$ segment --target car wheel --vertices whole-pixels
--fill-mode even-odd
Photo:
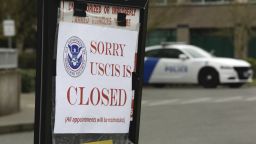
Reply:
[[[219,82],[219,76],[217,71],[212,68],[207,68],[205,69],[204,69],[200,72],[199,77],[199,84],[203,86],[205,88],[216,88],[218,86]]]
[[[245,84],[243,83],[231,83],[233,84],[229,84],[227,85],[231,88],[239,88],[243,86]]]

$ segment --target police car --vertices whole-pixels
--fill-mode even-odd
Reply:
[[[177,84],[181,83],[192,84],[199,84],[206,88],[215,88],[219,85],[228,85],[229,87],[236,88],[240,87],[246,83],[252,82],[252,78],[253,72],[250,64],[246,61],[242,60],[227,58],[222,58],[213,56],[209,53],[200,48],[195,46],[182,43],[164,43],[160,45],[152,46],[146,48],[145,56],[144,71],[144,84],[153,84],[157,86],[164,86],[164,84],[170,84],[174,83]]]

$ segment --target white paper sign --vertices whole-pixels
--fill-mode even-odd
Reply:
[[[132,96],[132,73],[134,69],[135,48],[137,50],[138,35],[138,31],[131,31],[123,29],[117,29],[90,25],[69,23],[60,21],[59,28],[57,50],[57,66],[56,89],[56,101],[55,122],[54,133],[128,133],[130,121],[131,104]]]
[[[4,20],[3,23],[3,28],[4,36],[6,36],[10,37],[15,36],[16,32],[15,31],[15,24],[14,20]]]

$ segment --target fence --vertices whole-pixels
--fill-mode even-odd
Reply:
[[[18,64],[18,55],[16,50],[10,49],[4,49],[0,48],[0,69],[8,69],[17,68]]]

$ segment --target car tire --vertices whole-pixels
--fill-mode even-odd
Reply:
[[[217,71],[215,69],[211,68],[204,68],[206,69],[202,69],[199,74],[199,84],[201,85],[205,88],[216,88],[219,84],[219,75]]]
[[[243,86],[245,84],[243,83],[231,83],[233,84],[229,84],[227,85],[231,88],[239,88]]]

